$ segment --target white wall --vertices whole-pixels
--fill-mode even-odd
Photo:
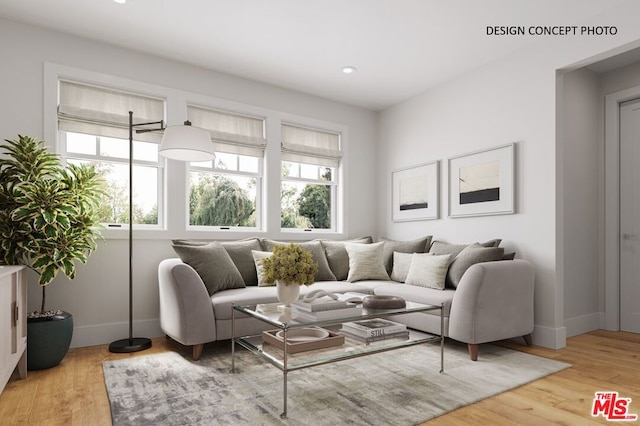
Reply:
[[[0,105],[0,135],[2,139],[13,139],[20,133],[43,138],[43,68],[45,61],[224,99],[315,119],[339,123],[348,126],[349,139],[346,149],[352,159],[344,177],[346,200],[346,236],[370,235],[375,232],[376,219],[373,213],[377,191],[371,183],[375,180],[376,142],[375,114],[370,111],[160,58],[6,20],[0,19],[0,56],[4,60],[0,72],[0,91],[2,98]],[[72,282],[59,277],[47,288],[48,307],[67,310],[74,315],[75,331],[72,346],[82,346],[108,342],[128,336],[128,277],[126,240],[108,240],[102,243],[87,265],[79,268],[77,278]],[[167,239],[145,239],[135,241],[135,334],[153,337],[161,334],[158,324],[157,266],[160,260],[174,255]],[[40,293],[31,275],[29,291],[29,305],[32,310],[39,306]],[[266,236],[280,238],[279,231]]]
[[[604,123],[603,100],[600,91],[600,75],[586,68],[582,68],[562,75],[562,91],[559,105],[562,116],[562,143],[558,143],[558,162],[562,163],[562,176],[558,175],[557,185],[562,205],[559,214],[563,232],[562,246],[558,246],[558,275],[564,283],[564,314],[567,337],[598,329],[603,315],[600,303],[600,291],[603,254],[600,250],[604,236],[604,207],[603,203],[604,161],[603,128]]]
[[[622,29],[617,37],[554,37],[538,41],[526,48],[381,112],[379,118],[380,150],[379,185],[381,192],[379,230],[389,238],[408,239],[425,233],[450,242],[471,242],[500,237],[507,249],[516,250],[519,257],[531,260],[536,268],[534,343],[558,349],[566,345],[566,331],[564,325],[564,284],[558,276],[556,257],[564,239],[563,222],[556,219],[558,175],[564,175],[564,163],[556,164],[556,70],[598,60],[636,46],[640,37],[640,28],[632,17],[640,15],[640,3],[629,2],[588,22],[597,25],[616,25]],[[447,157],[517,141],[516,164],[517,213],[513,215],[454,219],[447,218]],[[391,222],[390,205],[390,174],[393,169],[441,159],[442,216],[441,220],[398,223]],[[565,192],[574,188],[564,186]]]

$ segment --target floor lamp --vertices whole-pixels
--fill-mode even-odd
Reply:
[[[165,128],[162,121],[133,124],[133,112],[129,110],[129,337],[112,342],[109,346],[109,351],[117,353],[127,353],[145,350],[152,346],[151,339],[144,337],[133,337],[133,132],[135,127],[145,127],[136,131],[136,133],[144,133],[156,131],[165,131],[158,152],[166,158],[184,161],[206,161],[215,158],[215,154],[209,132],[203,129],[192,127],[190,121],[185,121],[184,126],[170,126]]]

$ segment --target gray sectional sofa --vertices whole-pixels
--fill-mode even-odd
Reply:
[[[444,306],[444,335],[467,344],[471,360],[477,360],[479,344],[522,336],[531,345],[530,335],[533,329],[534,267],[529,261],[513,258],[513,254],[505,255],[498,239],[479,244],[463,245],[449,244],[426,237],[410,241],[383,240],[373,244],[370,237],[346,241],[313,241],[301,243],[320,265],[315,284],[302,287],[301,294],[320,289],[338,293],[352,291],[370,294],[398,296],[410,301]],[[277,302],[276,288],[260,282],[259,253],[269,251],[280,242],[264,239],[248,239],[228,242],[174,241],[173,245],[180,258],[164,259],[159,266],[160,324],[165,335],[184,345],[193,346],[193,358],[200,359],[204,343],[231,338],[231,312],[233,304],[257,304]],[[394,320],[423,331],[440,335],[440,319],[438,311],[431,313],[416,313],[394,316]],[[241,335],[259,333],[268,326],[252,318],[236,318],[236,334]],[[376,260],[364,269],[356,261],[359,257]]]

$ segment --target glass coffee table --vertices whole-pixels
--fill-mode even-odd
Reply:
[[[293,320],[289,309],[278,311],[279,303],[256,305],[234,305],[232,311],[232,372],[235,372],[235,346],[237,343],[283,371],[283,411],[280,417],[287,418],[287,378],[288,372],[401,348],[440,340],[440,373],[444,372],[444,318],[442,306],[406,302],[406,307],[391,309],[364,309],[359,313],[351,317],[330,319],[319,321]],[[384,318],[400,314],[419,312],[440,311],[440,336],[410,329],[406,335],[371,341],[363,341],[345,334],[343,344],[295,353],[265,342],[262,334],[243,336],[236,336],[235,329],[236,314],[240,313],[267,323],[280,333],[283,342],[288,342],[287,333],[299,328],[320,327],[329,331],[332,335],[341,334],[339,330],[342,323],[367,319]]]

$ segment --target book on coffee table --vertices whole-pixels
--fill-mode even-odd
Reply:
[[[342,323],[342,329],[351,333],[352,334],[366,338],[375,337],[381,337],[390,334],[406,331],[407,328],[405,324],[395,322],[382,318],[373,319],[351,322]]]
[[[342,300],[337,300],[330,297],[324,297],[318,298],[308,302],[301,299],[295,301],[291,303],[291,306],[301,311],[314,312],[329,310],[341,309],[350,307],[346,301]]]
[[[346,337],[350,337],[358,340],[364,342],[368,343],[381,340],[396,338],[403,338],[407,339],[409,336],[409,330],[393,333],[389,333],[372,337],[364,337],[364,336],[352,333],[349,329],[342,328],[337,331]]]
[[[363,307],[350,303],[346,307],[329,310],[322,310],[313,312],[302,309],[292,303],[292,319],[299,321],[319,321],[323,320],[345,318],[362,315]]]

